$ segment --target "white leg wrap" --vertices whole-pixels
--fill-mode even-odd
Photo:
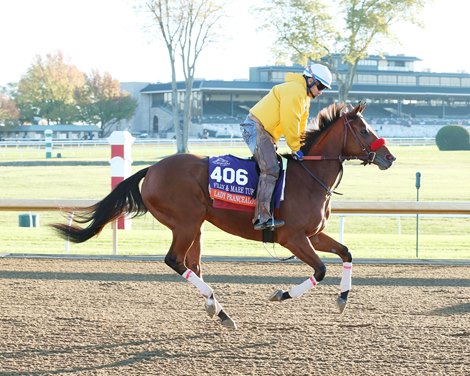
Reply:
[[[213,290],[200,278],[192,271],[192,270],[188,269],[181,275],[188,281],[195,286],[202,295],[207,298],[211,296],[213,294]]]
[[[340,283],[341,292],[343,292],[351,290],[352,284],[352,263],[350,262],[344,262],[343,265],[341,282]]]
[[[208,298],[207,301],[207,305],[210,305],[215,304],[215,311],[217,315],[219,314],[222,309],[222,307],[215,297],[213,298]]]
[[[300,284],[293,287],[289,290],[289,294],[292,298],[296,298],[301,296],[302,295],[307,291],[316,286],[317,282],[314,277],[315,276],[311,276],[311,277]]]

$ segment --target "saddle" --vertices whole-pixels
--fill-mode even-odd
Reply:
[[[213,200],[213,207],[223,209],[253,212],[256,205],[256,190],[259,178],[259,169],[254,158],[242,158],[227,154],[227,155],[212,157],[209,158],[209,192],[210,196]],[[281,202],[284,198],[285,174],[287,166],[287,160],[279,156],[281,169],[275,188],[273,195],[273,204],[274,208],[279,208]]]

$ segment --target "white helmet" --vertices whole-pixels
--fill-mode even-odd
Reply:
[[[331,89],[332,77],[332,75],[329,69],[325,66],[321,64],[313,64],[311,65],[307,65],[304,70],[303,75],[307,77],[311,77],[319,81],[329,89]]]

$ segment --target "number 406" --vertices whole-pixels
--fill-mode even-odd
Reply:
[[[247,184],[248,180],[248,172],[243,169],[239,169],[235,170],[229,167],[222,169],[221,166],[216,166],[211,174],[212,179],[219,183],[222,182],[230,184],[236,182],[237,185],[243,186]]]

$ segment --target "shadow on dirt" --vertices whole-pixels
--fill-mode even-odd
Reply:
[[[463,304],[459,304],[448,306],[430,311],[429,314],[431,315],[444,316],[459,315],[467,313],[470,313],[470,303],[461,303]],[[470,332],[469,331],[468,336],[470,336]]]
[[[0,271],[0,279],[39,280],[63,280],[61,281],[73,280],[119,282],[119,281],[134,282],[182,282],[183,278],[173,273],[165,274],[142,274],[120,273],[82,273],[60,272],[36,272],[14,271]],[[394,286],[435,287],[439,286],[450,287],[470,287],[470,278],[461,279],[443,278],[407,278],[353,277],[353,284],[360,286]],[[266,285],[275,284],[296,284],[302,281],[302,277],[276,276],[242,275],[216,275],[204,274],[204,280],[208,283],[221,283]],[[338,285],[340,281],[339,277],[327,277],[322,281],[322,285]]]
[[[208,350],[197,349],[197,346],[192,346],[185,350],[177,350],[174,348],[167,349],[167,344],[173,341],[187,341],[194,342],[195,345],[202,340],[206,340],[212,336],[215,344],[220,336],[216,333],[203,333],[196,335],[184,335],[180,336],[168,335],[161,333],[161,338],[138,341],[132,341],[102,344],[94,344],[71,346],[66,346],[60,349],[52,350],[25,349],[18,351],[0,353],[0,356],[20,360],[24,358],[38,357],[69,356],[78,352],[82,353],[85,364],[69,367],[65,367],[54,369],[48,369],[45,365],[43,370],[15,372],[15,371],[4,373],[0,370],[0,375],[19,376],[40,376],[92,371],[98,371],[105,372],[114,369],[118,372],[118,368],[132,366],[136,364],[161,359],[168,361],[168,359],[185,359],[190,356],[194,359],[200,359],[201,362],[217,353],[227,354],[228,350],[222,343],[219,348],[215,348]],[[94,360],[88,362],[91,364],[86,364],[87,354],[99,353],[105,351],[112,351],[125,354],[121,359],[100,364]],[[257,342],[239,346],[234,346],[230,351],[243,351],[249,349],[269,349],[272,345],[268,342]],[[141,350],[144,348],[148,350]]]

